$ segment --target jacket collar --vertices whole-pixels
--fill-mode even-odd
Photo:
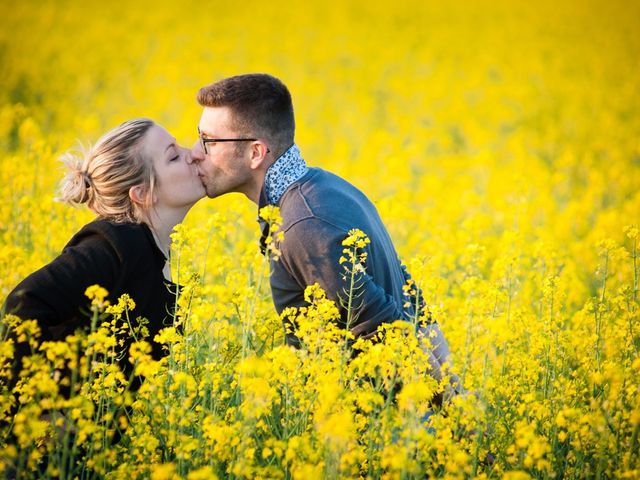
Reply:
[[[301,155],[299,147],[295,143],[284,152],[268,169],[265,176],[263,190],[260,201],[261,207],[264,200],[265,204],[278,205],[279,201],[286,190],[295,182],[307,173],[309,169]]]

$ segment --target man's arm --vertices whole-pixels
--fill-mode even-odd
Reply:
[[[440,382],[445,375],[449,376],[449,383],[452,390],[456,393],[462,393],[464,390],[462,386],[460,377],[453,372],[451,356],[449,345],[438,323],[433,319],[424,299],[422,291],[416,283],[412,280],[411,276],[403,264],[402,269],[406,284],[410,284],[410,291],[409,300],[413,305],[418,307],[418,317],[424,317],[424,321],[418,328],[417,332],[422,341],[422,345],[425,352],[429,357],[429,362],[432,368],[431,375]]]
[[[281,256],[279,260],[290,275],[295,279],[301,290],[317,282],[325,291],[328,298],[336,302],[341,312],[343,326],[351,319],[349,328],[356,337],[372,334],[380,324],[404,318],[403,311],[392,296],[388,295],[372,278],[365,270],[357,275],[356,287],[352,293],[352,305],[350,317],[346,308],[350,287],[350,280],[340,259],[343,255],[343,241],[347,236],[347,232],[317,218],[308,218],[297,223],[285,232],[284,240],[280,244]]]

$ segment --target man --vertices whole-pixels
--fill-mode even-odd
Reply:
[[[199,90],[197,100],[204,108],[199,124],[200,141],[193,147],[192,154],[207,194],[211,198],[230,192],[241,192],[261,208],[268,205],[278,206],[282,217],[281,230],[285,237],[278,246],[280,258],[271,262],[270,284],[276,310],[280,313],[287,307],[305,306],[304,291],[307,286],[318,283],[339,308],[344,327],[347,323],[344,272],[340,259],[343,255],[343,242],[352,228],[361,229],[370,239],[364,272],[359,275],[357,300],[351,314],[349,328],[356,337],[373,335],[380,324],[400,319],[409,320],[416,317],[415,302],[405,296],[403,289],[410,277],[400,262],[392,242],[374,206],[364,194],[340,177],[318,168],[308,167],[294,141],[295,123],[291,97],[287,87],[279,80],[267,74],[249,74],[226,78]],[[430,353],[434,377],[439,380],[442,374],[441,366],[449,357],[448,346],[436,322],[421,329],[435,346]],[[287,342],[297,343],[293,334],[287,334]],[[263,239],[267,227],[263,222]]]

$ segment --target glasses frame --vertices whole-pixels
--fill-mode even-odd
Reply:
[[[206,143],[228,142],[249,141],[257,141],[257,138],[204,138],[202,132],[198,129],[198,134],[201,146],[206,156],[208,153],[208,149]]]

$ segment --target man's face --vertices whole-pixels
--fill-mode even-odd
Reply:
[[[201,142],[197,143],[193,149],[193,159],[197,166],[198,174],[204,186],[208,197],[213,198],[229,192],[238,192],[245,193],[251,178],[251,170],[249,166],[249,157],[247,153],[251,142],[210,142],[206,143],[207,154],[203,150]],[[206,139],[227,139],[242,138],[243,134],[233,127],[232,112],[228,107],[205,107],[202,114],[199,124],[200,135]]]

